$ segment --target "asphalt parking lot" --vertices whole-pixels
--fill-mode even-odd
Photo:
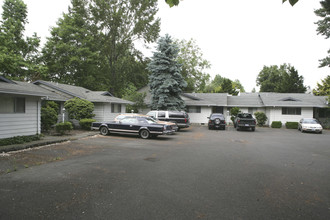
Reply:
[[[176,134],[145,140],[132,136],[115,135],[86,137],[78,140],[34,149],[0,157],[0,167],[12,166],[12,161],[16,162],[16,168],[0,175],[0,219],[328,219],[330,215],[330,131],[325,131],[321,134],[301,133],[295,130],[263,128],[257,128],[255,132],[247,131],[235,131],[232,127],[225,130],[209,130],[204,126],[193,126]],[[32,165],[28,163],[30,157],[37,158]]]

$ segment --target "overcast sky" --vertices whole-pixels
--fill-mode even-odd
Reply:
[[[256,78],[263,66],[278,65],[289,63],[297,69],[299,74],[303,76],[305,85],[315,88],[317,82],[329,75],[330,68],[318,68],[320,59],[327,57],[327,50],[330,49],[329,39],[327,40],[322,35],[317,35],[315,22],[320,19],[314,14],[314,10],[320,8],[319,0],[300,0],[293,8],[288,2],[283,4],[281,0],[237,0],[233,1],[223,0],[184,0],[180,2],[179,6],[170,8],[163,0],[159,0],[159,16],[161,20],[161,36],[168,34],[175,38],[188,40],[193,38],[204,54],[204,58],[210,62],[212,66],[208,71],[212,77],[219,74],[232,80],[239,79],[249,93],[256,84]],[[28,19],[29,23],[26,27],[26,32],[29,37],[34,32],[41,37],[43,44],[49,33],[50,26],[55,26],[56,22],[63,12],[67,12],[71,0],[24,0],[28,7]],[[149,57],[155,49],[153,46],[150,52],[145,52]],[[4,0],[0,0],[1,8]]]

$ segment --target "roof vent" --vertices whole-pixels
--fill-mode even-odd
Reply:
[[[296,99],[292,97],[287,97],[280,100],[281,101],[302,101],[300,100]]]

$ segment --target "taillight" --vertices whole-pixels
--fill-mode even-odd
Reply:
[[[240,120],[237,120],[238,123],[240,123]]]
[[[224,119],[224,124],[226,124],[226,121]]]
[[[187,118],[185,118],[185,123],[187,123]]]

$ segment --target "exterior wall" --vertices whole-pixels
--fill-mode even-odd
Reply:
[[[207,116],[208,117],[209,117],[211,113],[212,110],[211,107],[206,107],[202,106],[201,109],[201,113],[188,113],[190,118],[190,123],[197,124],[195,123],[200,124],[207,124],[208,122]]]
[[[282,115],[282,108],[280,107],[270,107],[272,108],[267,108],[267,115],[269,123],[270,126],[273,121],[281,121],[283,126],[287,122],[297,122],[302,118],[313,118],[313,107],[301,108],[301,115]]]
[[[26,136],[31,135],[40,134],[41,130],[41,116],[40,118],[41,110],[40,112],[41,106],[41,99],[37,97],[25,97],[25,113],[10,113],[0,114],[0,138],[7,138],[17,136]]]
[[[111,103],[94,103],[94,115],[95,113],[94,119],[99,122],[106,121],[110,121],[114,120],[114,119],[119,113],[111,113]],[[126,106],[125,104],[121,104],[121,113],[125,113],[126,111]]]

